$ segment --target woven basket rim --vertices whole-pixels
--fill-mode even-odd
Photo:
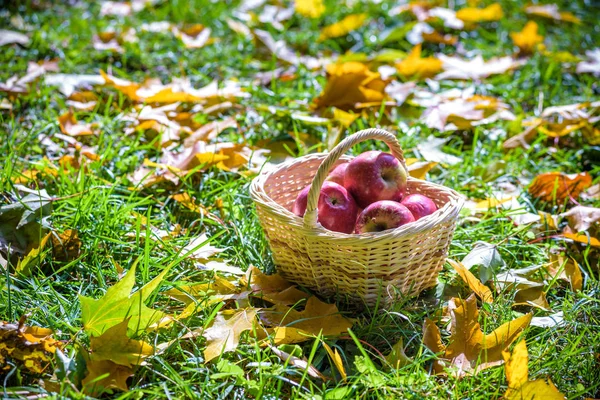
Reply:
[[[253,200],[260,203],[274,211],[282,222],[301,228],[312,237],[329,240],[358,241],[365,245],[371,242],[376,242],[382,239],[395,238],[414,235],[416,233],[428,230],[440,223],[455,218],[463,206],[466,198],[456,191],[448,187],[427,181],[414,178],[409,176],[407,181],[418,182],[423,186],[436,190],[445,192],[450,200],[435,212],[414,222],[400,227],[379,232],[364,233],[360,234],[352,233],[348,234],[327,230],[319,224],[312,228],[305,225],[303,218],[296,215],[275,201],[266,194],[265,185],[268,179],[275,174],[293,166],[314,158],[319,159],[325,158],[329,153],[321,152],[303,156],[281,163],[274,168],[255,177],[250,186],[250,194]],[[344,155],[339,158],[343,161],[349,161],[355,157]]]

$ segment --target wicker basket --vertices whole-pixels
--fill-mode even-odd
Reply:
[[[356,133],[346,138],[329,153],[312,154],[292,160],[256,177],[251,184],[250,193],[255,203],[259,219],[270,245],[275,263],[280,274],[290,281],[311,289],[326,297],[335,297],[342,302],[362,306],[373,306],[379,302],[387,307],[398,293],[411,297],[436,284],[438,274],[443,265],[455,228],[457,217],[464,201],[462,196],[455,191],[443,186],[408,177],[408,193],[421,193],[431,198],[439,208],[436,212],[417,221],[392,230],[374,233],[358,234],[344,234],[325,229],[317,221],[317,205],[320,189],[329,171],[339,164],[350,161],[351,157],[342,155],[355,144],[370,139],[383,140],[406,169],[402,150],[394,135],[381,129],[368,129]],[[303,218],[296,216],[291,210],[299,191],[311,183],[306,213]]]

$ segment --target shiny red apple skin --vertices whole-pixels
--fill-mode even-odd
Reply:
[[[358,209],[353,198],[344,187],[334,182],[325,181],[321,189],[317,206],[318,210],[318,222],[325,228],[329,230],[344,233],[353,233]],[[303,216],[306,210],[307,204],[307,196],[310,189],[310,184],[300,192],[294,204],[293,213],[299,216]]]
[[[335,167],[329,174],[326,179],[326,181],[329,181],[337,183],[343,186],[344,184],[344,179],[346,170],[349,164],[349,163],[346,162]]]
[[[438,209],[437,205],[429,198],[421,194],[412,194],[405,197],[400,203],[410,210],[416,220],[433,213]]]
[[[348,165],[344,179],[344,186],[351,194],[354,198],[358,206],[364,208],[377,201],[388,200],[401,201],[406,190],[407,180],[406,172],[398,160],[391,154],[379,151],[367,151],[354,158]]]
[[[414,217],[408,208],[395,201],[387,200],[378,201],[366,207],[358,217],[355,228],[355,233],[377,232],[397,228],[401,226],[415,221]]]

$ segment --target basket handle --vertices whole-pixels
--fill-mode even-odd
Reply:
[[[308,194],[306,211],[303,220],[306,227],[313,228],[317,226],[317,206],[321,188],[331,168],[339,158],[356,144],[370,139],[374,139],[384,141],[390,149],[392,154],[398,159],[408,175],[403,152],[397,140],[396,136],[389,132],[382,129],[374,128],[359,131],[347,137],[334,148],[321,163],[313,180]]]

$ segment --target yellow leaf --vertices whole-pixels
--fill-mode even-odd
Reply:
[[[487,7],[482,9],[479,8],[467,7],[460,10],[456,12],[456,17],[461,20],[468,23],[472,23],[494,21],[498,21],[502,19],[504,15],[501,7],[499,3],[494,3]]]
[[[67,135],[75,137],[93,135],[94,133],[92,130],[93,124],[82,124],[78,123],[73,113],[70,111],[58,117],[59,125],[61,132]]]
[[[202,334],[207,339],[207,344],[204,353],[205,362],[208,362],[226,352],[234,351],[238,346],[241,334],[245,331],[252,329],[257,312],[253,307],[240,310],[229,310],[218,313],[215,318],[210,328],[206,329]]]
[[[600,242],[597,238],[582,234],[563,233],[561,236],[586,245],[596,247],[600,247]]]
[[[116,89],[135,102],[141,98],[137,94],[138,89],[140,89],[141,85],[110,76],[100,69],[100,74],[104,79],[106,85],[112,87]]]
[[[326,67],[327,75],[327,83],[322,94],[314,101],[317,109],[333,106],[340,108],[346,109],[354,107],[356,103],[375,102],[380,102],[386,98],[385,89],[387,82],[381,79],[380,74],[369,70],[367,66],[358,62],[347,62],[340,64],[331,64]]]
[[[345,111],[334,107],[333,110],[333,119],[341,124],[343,127],[348,128],[359,116],[359,114],[357,114]]]
[[[54,258],[58,260],[67,261],[73,260],[79,256],[82,243],[78,236],[78,230],[68,229],[61,233],[53,232],[51,237],[52,245],[52,250]]]
[[[562,203],[569,198],[577,199],[580,193],[592,184],[592,177],[588,172],[584,172],[569,175],[558,172],[551,172],[539,175],[533,180],[528,189],[529,193],[534,197],[546,202],[550,202]]]
[[[317,18],[321,16],[325,11],[325,5],[323,4],[323,0],[295,0],[295,9],[297,13],[306,17],[313,18]]]
[[[560,12],[556,4],[547,4],[545,5],[532,5],[525,8],[525,12],[530,15],[534,15],[555,20],[562,21],[570,22],[580,24],[581,20],[571,13],[569,12]]]
[[[427,161],[420,161],[415,158],[407,158],[405,161],[409,174],[414,178],[424,180],[426,179],[426,174],[433,168],[439,164],[437,162]]]
[[[513,41],[519,48],[523,53],[531,53],[535,49],[536,45],[543,41],[544,37],[538,34],[538,24],[530,20],[525,26],[521,32],[514,32],[510,34]]]
[[[414,47],[406,58],[396,65],[399,74],[406,77],[425,78],[431,77],[442,71],[442,61],[434,57],[427,57],[421,58],[421,44],[419,44]]]
[[[324,336],[336,336],[346,332],[353,325],[352,321],[340,315],[336,305],[324,303],[315,297],[310,297],[307,301],[304,311],[297,311],[285,306],[276,304],[273,308],[266,310],[261,313],[261,320],[264,324],[273,328],[266,331],[274,333],[273,339],[275,344],[292,343],[298,343],[308,340],[312,337],[320,334]]]
[[[507,351],[503,351],[502,355],[505,361],[505,368],[508,384],[508,388],[503,398],[507,400],[533,400],[537,399],[558,400],[562,400],[566,397],[561,393],[557,389],[549,379],[548,382],[541,379],[529,381],[528,374],[528,354],[525,340],[521,340],[515,347],[512,352]]]
[[[31,326],[24,326],[25,318],[22,318],[18,324],[9,323],[0,321],[0,375],[12,369],[12,365],[22,366],[32,373],[37,374],[43,373],[52,359],[57,348],[62,348],[62,343],[52,338],[52,330],[46,328]]]
[[[338,22],[323,28],[320,35],[318,40],[321,41],[332,38],[343,36],[356,29],[362,26],[365,21],[367,17],[367,14],[353,14],[349,15],[342,20]]]
[[[196,303],[194,299],[200,301],[209,296],[217,301],[233,298],[240,290],[234,283],[216,274],[215,275],[212,281],[207,283],[195,283],[195,284],[179,286],[171,289],[165,292],[169,296],[186,304],[187,305]]]
[[[120,365],[128,367],[141,364],[143,360],[154,353],[154,347],[143,341],[130,339],[127,335],[129,317],[120,323],[108,329],[101,336],[90,336],[91,361],[104,361],[108,360]]]
[[[116,364],[111,361],[101,361],[87,360],[86,364],[87,370],[87,376],[82,380],[83,392],[89,395],[96,396],[108,389],[118,389],[124,391],[128,391],[128,387],[126,382],[129,377],[133,375],[133,370],[129,367]]]
[[[328,354],[333,363],[340,374],[342,378],[342,380],[346,380],[347,376],[343,362],[342,358],[337,349],[333,350],[331,348],[328,344],[323,341],[322,342],[322,343]]]
[[[462,263],[455,261],[451,259],[447,259],[448,262],[455,270],[463,280],[469,287],[483,302],[492,303],[493,301],[491,290],[486,286],[467,269]]]
[[[403,341],[401,338],[396,344],[392,346],[392,350],[385,358],[388,363],[394,368],[398,369],[411,364],[412,360],[406,355],[404,351]]]
[[[442,358],[443,358],[446,350],[446,346],[442,342],[440,330],[433,321],[426,317],[423,326],[423,344],[428,348],[435,354]],[[440,360],[435,360],[433,365],[434,371],[439,374],[443,372],[444,368]]]
[[[537,286],[535,287],[531,287],[518,290],[515,294],[513,305],[526,305],[536,307],[548,311],[552,310],[551,309],[548,303],[545,295],[543,286]]]
[[[579,264],[571,257],[568,258],[557,254],[550,254],[550,261],[546,266],[551,277],[560,279],[569,282],[573,291],[578,291],[582,289],[583,278]]]
[[[27,276],[31,274],[31,263],[36,259],[37,259],[41,252],[44,248],[48,240],[52,233],[47,233],[41,240],[38,246],[34,248],[26,255],[21,259],[19,259],[16,266],[15,271],[23,275]]]

